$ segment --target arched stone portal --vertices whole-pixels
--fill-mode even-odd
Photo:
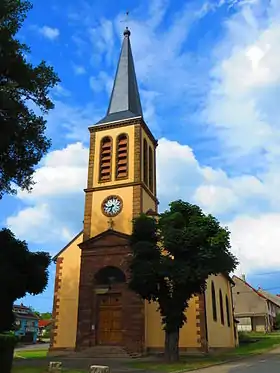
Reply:
[[[96,285],[108,285],[109,287],[113,285],[113,284],[124,283],[126,282],[126,277],[123,271],[117,267],[111,266],[106,266],[98,271],[95,275],[94,277]]]
[[[79,350],[85,348],[97,346],[118,346],[130,353],[140,353],[144,350],[145,327],[145,313],[143,300],[135,293],[130,290],[128,286],[128,281],[129,271],[127,265],[127,259],[131,252],[129,244],[130,236],[110,229],[80,244],[81,252],[81,264],[79,293],[78,327],[76,341],[76,348]]]

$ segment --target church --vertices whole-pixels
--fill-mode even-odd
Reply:
[[[106,116],[97,123],[89,127],[90,141],[87,185],[85,190],[85,200],[83,230],[79,233],[55,256],[56,270],[53,310],[54,328],[51,340],[50,353],[74,351],[91,351],[93,357],[96,350],[100,356],[105,351],[118,350],[129,355],[136,355],[161,352],[164,348],[164,333],[156,303],[144,302],[139,296],[128,289],[128,263],[130,255],[129,236],[132,231],[132,219],[142,213],[156,215],[158,211],[156,172],[156,154],[157,142],[144,119],[133,60],[130,39],[130,31],[126,28],[110,100]],[[180,331],[179,347],[181,352],[190,353],[204,353],[215,349],[234,348],[238,342],[233,314],[232,295],[233,280],[229,277],[221,274],[209,277],[205,293],[192,298],[186,311],[187,322]]]

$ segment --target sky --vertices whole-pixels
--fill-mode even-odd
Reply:
[[[19,190],[17,196],[6,196],[1,200],[0,218],[2,225],[11,228],[18,238],[26,240],[31,250],[45,250],[54,255],[82,229],[84,199],[87,171],[89,136],[88,127],[102,118],[106,112],[121,45],[123,29],[128,25],[131,31],[131,42],[145,120],[159,142],[157,153],[157,177],[160,212],[167,208],[169,202],[179,198],[201,206],[204,212],[213,214],[230,230],[232,250],[240,261],[237,274],[245,273],[247,279],[253,286],[267,289],[274,293],[280,293],[280,120],[280,0],[197,0],[193,1],[149,0],[90,1],[84,0],[49,0],[48,2],[36,1],[17,37],[31,47],[31,53],[25,57],[35,65],[43,59],[53,66],[62,82],[50,92],[56,108],[47,115],[47,134],[52,140],[52,148],[39,164],[34,175],[35,185],[32,194]],[[52,310],[54,269],[52,264],[48,289],[43,294],[35,297],[28,296],[23,301],[42,312]],[[130,13],[127,21],[125,14],[128,9]]]

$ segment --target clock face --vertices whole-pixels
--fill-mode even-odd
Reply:
[[[122,208],[122,201],[120,197],[116,196],[109,196],[103,201],[102,206],[102,210],[104,214],[105,215],[111,217],[118,215],[121,212]]]

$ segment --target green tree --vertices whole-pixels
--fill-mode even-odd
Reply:
[[[33,184],[32,177],[35,167],[49,148],[51,144],[45,135],[46,121],[43,116],[55,106],[48,96],[49,92],[60,80],[52,68],[43,61],[36,67],[26,60],[26,56],[30,51],[29,47],[18,40],[16,36],[32,6],[30,2],[25,0],[0,0],[0,7],[0,198],[6,193],[16,193],[16,186],[30,191]],[[35,110],[41,114],[35,114]]]
[[[52,313],[49,312],[45,312],[40,314],[40,318],[43,320],[47,320],[52,319]]]
[[[163,213],[156,219],[143,215],[135,219],[133,223],[133,231],[131,236],[132,258],[130,264],[131,277],[129,287],[145,300],[158,302],[165,334],[165,356],[168,361],[175,361],[179,359],[179,351],[178,346],[180,329],[187,320],[184,312],[188,306],[189,301],[193,295],[205,292],[207,278],[212,274],[229,273],[235,269],[238,263],[230,251],[230,232],[225,228],[221,227],[218,221],[212,215],[205,215],[199,207],[179,200],[171,203],[169,209]]]
[[[23,297],[28,293],[32,295],[36,295],[42,293],[46,287],[48,282],[48,268],[51,262],[51,258],[49,254],[45,252],[30,252],[25,241],[21,241],[15,238],[14,234],[8,229],[2,229],[0,232],[0,272],[1,294],[1,308],[0,329],[0,333],[11,330],[14,322],[13,309],[13,303],[18,299]]]

